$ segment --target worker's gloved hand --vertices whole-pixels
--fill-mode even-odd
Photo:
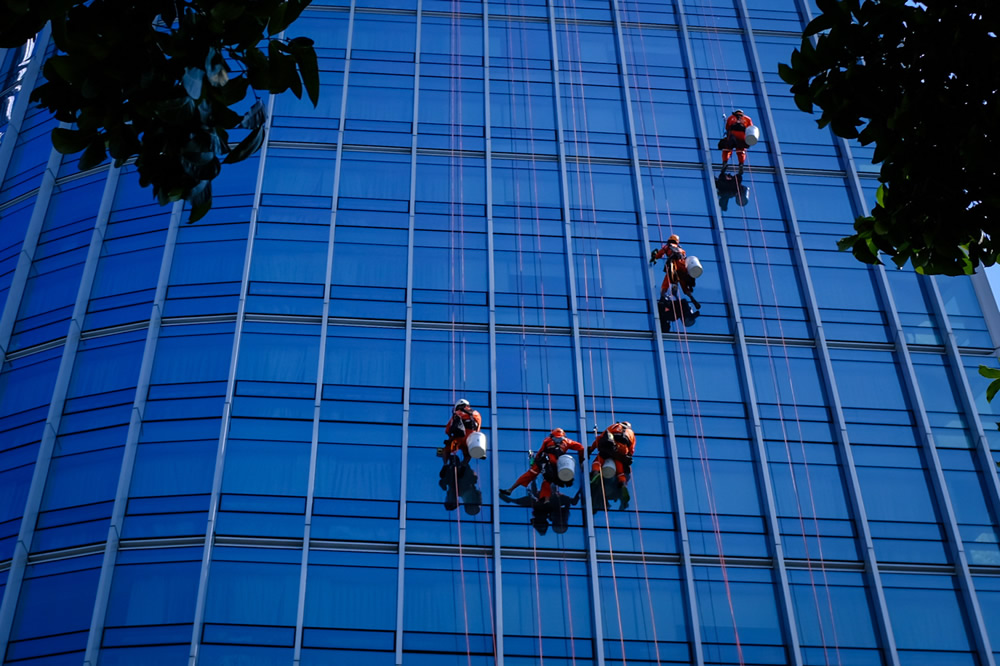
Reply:
[[[656,251],[655,249],[651,251],[650,258],[650,264],[655,264],[656,260],[657,249]]]

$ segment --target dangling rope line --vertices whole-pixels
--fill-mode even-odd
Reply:
[[[742,650],[729,581],[712,481],[699,404],[696,391],[691,393],[690,403],[695,429],[695,434],[703,476],[706,484],[706,493],[709,504],[710,517],[720,559],[720,564],[730,612],[739,659],[743,663]],[[658,160],[660,164],[664,163],[654,99],[650,79],[647,52],[641,20],[637,20],[637,30],[642,48],[644,70],[650,113],[652,120]],[[679,335],[682,369],[690,386],[694,386],[694,374],[692,355],[688,338],[686,324],[681,320],[681,329]],[[660,207],[657,203],[657,192],[654,178],[651,171],[650,177],[652,200],[661,245],[663,236]],[[640,106],[640,117],[643,145],[648,157],[649,151],[649,142],[645,118]],[[664,201],[670,231],[674,232],[670,210],[669,199],[664,192]],[[638,92],[639,89],[637,67],[633,67],[633,78]],[[633,61],[637,61],[634,52],[634,45],[629,41]],[[635,9],[637,17],[642,13],[636,0]],[[644,550],[640,526],[640,547]],[[639,526],[638,502],[635,509]],[[633,476],[633,492],[635,489],[635,481]],[[648,573],[645,580],[649,586]]]
[[[648,565],[642,532],[640,513],[638,506],[638,497],[636,479],[634,471],[631,474],[630,482],[632,487],[632,499],[634,502],[633,509],[635,514],[643,569],[643,574],[646,588],[648,605],[650,613],[650,621],[652,629],[656,661],[658,665],[662,664],[659,646],[657,626],[653,601],[653,595],[649,578]]]
[[[583,128],[586,136],[583,142],[585,150],[585,161],[587,168],[590,209],[593,220],[596,239],[598,226],[592,162],[589,143],[590,138],[587,120],[586,97],[583,69],[583,53],[578,27],[571,32],[576,38],[576,63],[580,89],[579,106],[581,110]],[[627,666],[627,655],[625,644],[613,543],[610,527],[610,518],[607,511],[607,500],[602,482],[602,499],[605,509],[606,529],[615,601],[615,606],[623,664]],[[578,101],[574,93],[574,84],[570,76],[570,98],[573,120],[575,150],[578,161],[580,156],[580,132],[576,110]],[[607,323],[604,301],[599,251],[596,247],[596,242],[592,240],[589,244],[593,249],[593,255],[597,263],[595,272],[597,277],[603,325]],[[588,348],[592,391],[593,413],[595,425],[597,421],[597,385],[595,379],[593,355],[593,347]],[[610,372],[610,356],[606,335],[604,339],[605,359],[609,373],[608,395],[613,419],[615,418],[613,403],[613,389]],[[578,162],[577,175],[577,188],[581,214],[585,209],[583,175]],[[588,305],[588,322],[590,309],[589,282],[586,273],[588,262],[584,261],[584,281],[585,301]],[[567,22],[567,45],[570,46],[570,30]],[[574,15],[577,11],[576,1],[572,0]],[[571,54],[567,52],[567,60],[572,64]]]
[[[823,540],[818,521],[818,513],[795,390],[794,376],[791,369],[783,323],[775,289],[775,308],[781,346],[786,366],[791,400],[802,460],[819,557],[819,561],[830,617],[834,648],[837,664],[841,664],[841,659],[834,612],[823,548]],[[830,664],[824,625],[814,573],[814,567],[807,536],[804,514],[783,412],[777,371],[766,327],[764,327],[765,346],[770,366],[786,458],[788,462],[789,474],[795,499],[805,555],[817,614],[818,626],[826,664]],[[764,229],[758,198],[754,188],[754,200],[765,256],[765,261],[772,286],[776,284],[773,273],[766,233]],[[748,217],[744,211],[742,216],[749,246],[750,240]],[[755,278],[756,274],[752,252],[749,252],[750,259]],[[758,297],[763,315],[763,304],[758,290]],[[755,185],[752,171],[750,184]]]
[[[824,626],[805,524],[804,515],[781,402],[781,396],[770,336],[766,323],[766,314],[752,246],[748,217],[744,209],[741,216],[747,240],[747,249],[759,308],[761,313],[762,327],[774,391],[779,422],[789,470],[789,474],[795,499],[803,543],[818,622],[818,627],[826,665],[830,663]],[[750,176],[759,230],[765,254],[765,263],[774,294],[775,312],[783,355],[788,372],[788,378],[795,423],[798,431],[803,463],[819,554],[824,586],[832,625],[834,646],[838,665],[841,661],[833,608],[814,494],[795,391],[794,383],[777,293],[766,233],[764,226],[752,170]],[[732,105],[732,95],[728,69],[723,67],[723,79]]]

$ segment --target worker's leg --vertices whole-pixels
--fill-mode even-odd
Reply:
[[[606,460],[599,452],[593,463],[591,468],[592,476],[592,481],[600,476],[601,472],[601,468]]]
[[[550,482],[546,480],[547,481],[543,481],[542,485],[538,494],[538,498],[540,501],[544,501],[548,500],[551,496],[551,486]]]
[[[531,482],[537,478],[540,473],[540,468],[534,465],[532,467],[519,477],[511,489],[519,486],[523,487],[527,487]]]

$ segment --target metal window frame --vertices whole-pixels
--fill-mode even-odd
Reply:
[[[877,288],[888,318],[887,325],[891,333],[898,365],[904,376],[904,390],[917,424],[920,445],[925,461],[937,510],[941,512],[946,536],[946,547],[950,551],[961,596],[964,602],[963,610],[966,614],[972,641],[984,666],[996,666],[989,638],[970,571],[960,532],[950,498],[914,369],[910,352],[883,264],[868,269],[875,272]],[[838,137],[842,162],[845,166],[852,203],[856,214],[864,214],[867,210],[863,191],[854,159],[847,141]],[[941,313],[946,320],[947,313]]]
[[[134,467],[151,378],[154,360],[161,327],[163,310],[179,224],[183,209],[183,202],[179,201],[173,205],[163,249],[157,285],[151,311],[132,411],[126,438],[119,477],[98,585],[84,657],[84,666],[96,666],[100,652],[110,594]]]
[[[883,653],[890,666],[899,666],[899,658],[884,591],[879,574],[879,569],[846,423],[824,327],[808,264],[779,140],[776,133],[770,141],[778,187],[790,228],[789,236],[797,262],[798,274],[807,305],[825,393],[828,399],[836,437],[838,455],[851,509],[854,526],[860,538],[865,577],[874,603],[873,611]],[[774,117],[746,1],[737,0],[742,22],[750,39],[752,68],[759,90],[758,96],[762,103],[761,108],[769,127],[777,128]],[[798,0],[802,16],[810,16],[803,0]]]
[[[212,552],[214,547],[216,522],[219,506],[236,380],[236,375],[246,314],[249,280],[262,191],[262,185],[269,143],[265,142],[262,147],[248,229],[247,244],[241,281],[234,336],[221,422],[205,535],[201,569],[198,586],[189,656],[189,666],[196,666],[200,651],[202,629],[204,621]],[[268,99],[265,135],[270,129],[273,118],[275,95],[270,95]]]
[[[4,596],[0,608],[0,659],[6,654],[22,583],[29,557],[52,458],[79,346],[86,313],[118,180],[119,169],[111,168],[107,175],[72,313],[67,323],[68,329],[62,346],[63,350],[25,505]],[[40,233],[48,209],[62,155],[52,148],[29,228],[37,227]],[[23,294],[31,264],[27,254],[22,253],[16,276],[22,277],[17,298],[9,299],[3,321],[11,324],[2,328],[3,348],[7,347]],[[32,246],[32,255],[37,244]],[[7,312],[14,313],[8,318]]]
[[[585,391],[579,311],[577,305],[576,267],[574,259],[571,208],[571,191],[569,187],[565,138],[565,128],[562,110],[561,77],[554,0],[545,0],[549,30],[553,93],[553,103],[555,112],[557,153],[562,204],[564,239],[571,324],[571,332],[577,394],[578,427],[582,437],[587,433]],[[586,550],[590,583],[592,636],[596,666],[605,666],[605,641],[602,615],[596,537],[594,527],[593,501],[590,492],[584,491]]]
[[[421,62],[423,5],[422,0],[417,0],[414,55],[414,77],[410,155],[407,244],[407,264],[406,268],[403,403],[401,443],[398,555],[395,638],[395,666],[403,666],[404,604],[406,553],[406,535],[409,441],[413,325],[414,258],[415,252],[415,214],[418,132]]]
[[[318,456],[319,438],[327,345],[329,344],[329,314],[332,289],[331,285],[334,259],[334,253],[343,152],[354,21],[356,13],[356,1],[351,0],[348,12],[348,25],[339,113],[331,208],[322,302],[317,376],[315,388],[303,536],[293,651],[293,666],[300,665],[304,630],[304,619],[308,580],[309,559]]]
[[[711,198],[711,216],[723,268],[721,282],[731,307],[737,359],[741,367],[740,378],[746,407],[750,418],[749,438],[757,454],[754,463],[760,484],[759,493],[764,502],[762,518],[770,531],[769,546],[772,564],[772,576],[777,586],[776,602],[787,641],[785,648],[791,664],[802,666],[802,658],[799,636],[786,568],[782,540],[777,518],[776,503],[769,468],[744,326],[740,312],[726,231],[718,201],[713,194]],[[702,102],[686,13],[682,0],[675,0],[675,12],[681,25],[682,56],[686,57],[685,65],[691,84],[689,92],[695,107],[695,125],[702,148],[701,154],[704,176],[714,183],[714,168],[704,108]],[[745,30],[741,32],[744,49],[748,40],[752,41],[752,35]]]
[[[676,432],[664,344],[664,337],[660,332],[658,306],[649,308],[649,325],[654,340],[657,357],[657,373],[662,392],[660,397],[663,410],[663,418],[666,436],[667,464],[670,481],[671,500],[674,504],[677,524],[677,534],[681,563],[681,572],[686,598],[684,611],[686,620],[688,637],[695,666],[702,666],[704,662],[704,651],[702,639],[697,594],[684,499],[679,454],[677,449]],[[631,85],[628,74],[628,63],[619,5],[619,0],[611,0],[612,19],[615,32],[620,79],[626,114],[627,132],[642,246],[649,250],[651,244],[636,131],[636,118],[631,99]],[[656,288],[653,269],[647,268],[643,272],[647,298],[652,298]]]

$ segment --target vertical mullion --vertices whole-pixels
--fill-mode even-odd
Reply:
[[[183,209],[183,201],[174,202],[166,237],[156,290],[151,310],[149,323],[124,451],[97,591],[84,658],[84,666],[95,666],[98,660],[106,617],[106,613],[130,488],[140,433],[147,401],[147,397],[162,320],[162,310],[165,299],[179,224]]]
[[[832,362],[797,218],[778,137],[776,132],[769,143],[774,161],[779,190],[788,219],[791,232],[786,232],[793,244],[799,276],[804,288],[806,301],[811,320],[814,340],[819,356],[822,379],[833,416],[840,460],[849,480],[849,496],[855,526],[862,538],[866,578],[870,586],[876,606],[876,621],[884,652],[891,666],[899,666],[899,659],[884,592],[878,572],[878,565],[849,438]],[[752,71],[759,87],[762,112],[769,127],[777,128],[770,102],[745,0],[737,0],[741,19],[749,38]]]
[[[20,591],[42,501],[68,390],[79,346],[83,323],[104,238],[108,218],[116,190],[119,170],[112,167],[108,173],[78,289],[48,410],[44,429],[35,463],[8,577],[7,586],[0,608],[0,660],[6,652]],[[62,156],[52,148],[44,178],[53,184]],[[51,197],[51,187],[48,187],[48,198],[37,200],[33,216],[39,218],[38,227],[42,226]]]
[[[266,140],[262,148],[248,230],[248,236],[241,282],[233,344],[222,415],[219,440],[214,468],[213,481],[209,504],[201,569],[199,578],[189,657],[189,666],[196,666],[199,654],[201,630],[204,618],[211,559],[214,542],[217,515],[221,494],[222,481],[236,378],[236,370],[241,346],[251,263],[261,197],[262,185],[269,143]],[[275,96],[271,95],[268,100],[267,119],[265,127],[265,136],[270,129],[273,118]]]
[[[890,321],[897,356],[901,362],[906,390],[916,419],[921,447],[925,454],[930,478],[938,509],[941,513],[960,588],[965,599],[974,640],[982,661],[987,666],[995,666],[995,661],[969,568],[966,555],[937,451],[921,392],[918,385],[911,357],[883,265],[875,267],[879,277],[878,284]]]
[[[933,434],[924,407],[924,402],[917,381],[910,353],[887,277],[884,265],[878,265],[869,270],[875,270],[878,288],[888,319],[897,358],[904,374],[904,388],[917,423],[920,445],[924,453],[936,505],[942,516],[949,549],[951,553],[961,594],[965,602],[965,610],[969,615],[970,627],[980,659],[985,666],[996,666],[984,620],[969,568],[968,562],[934,441]],[[843,159],[851,186],[850,189],[856,212],[866,211],[864,194],[849,145],[844,139],[839,139]]]
[[[568,181],[564,121],[562,113],[558,43],[556,27],[554,1],[546,0],[550,38],[550,51],[552,60],[553,102],[555,108],[559,170],[563,205],[564,233],[572,333],[579,419],[579,430],[582,439],[586,440],[587,428],[579,312],[577,306],[576,271],[573,252],[570,191]],[[583,493],[585,497],[586,544],[592,603],[592,617],[594,648],[597,666],[605,666],[603,625],[601,611],[600,584],[591,494],[586,487]],[[585,482],[590,472],[585,468]]]
[[[331,209],[325,272],[317,375],[314,398],[314,412],[311,436],[304,531],[298,596],[296,614],[296,624],[293,655],[293,666],[300,664],[304,629],[304,618],[308,578],[309,555],[318,452],[318,444],[325,370],[326,350],[328,344],[329,316],[335,235],[339,199],[338,194],[341,175],[346,110],[349,80],[355,11],[355,1],[351,0],[349,12],[338,126]]]
[[[990,447],[965,370],[964,364],[935,277],[931,276],[923,283],[929,287],[932,305],[934,312],[944,331],[946,353],[953,367],[953,373],[959,385],[959,396],[975,440],[975,454],[986,478],[988,501],[992,510],[994,520],[1000,519],[1000,481],[998,481],[997,466],[992,456]]]
[[[417,0],[415,49],[414,54],[414,84],[411,132],[408,215],[406,283],[405,294],[406,303],[404,353],[403,402],[401,451],[397,594],[395,646],[395,666],[403,666],[404,611],[405,568],[408,469],[408,454],[410,414],[413,320],[413,302],[415,215],[419,107],[423,9],[421,0]]]
[[[755,464],[760,480],[765,507],[767,527],[771,534],[769,542],[776,581],[780,590],[779,609],[784,623],[790,662],[797,666],[802,664],[801,650],[777,517],[776,503],[770,475],[746,338],[738,300],[726,232],[718,202],[713,194],[711,198],[713,219],[724,270],[722,284],[731,306],[742,381],[742,388],[751,423],[751,437],[756,454]],[[691,92],[697,110],[695,121],[699,140],[702,146],[702,163],[704,176],[714,183],[714,171],[703,106],[701,100],[686,14],[681,0],[675,0],[675,7],[681,27],[687,71],[691,81]],[[751,38],[744,31],[744,39]]]
[[[491,429],[493,448],[491,468],[491,488],[500,488],[499,473],[498,421],[496,323],[495,280],[493,187],[492,176],[492,146],[490,82],[489,1],[483,0],[482,18],[483,22],[484,108],[487,234],[488,252],[488,294],[490,386],[489,390]],[[503,623],[501,543],[501,527],[498,504],[492,495],[490,501],[492,520],[493,541],[492,545],[494,606],[490,611],[494,618],[493,626],[496,664],[503,664]],[[487,575],[487,585],[491,583]]]
[[[692,647],[695,665],[699,666],[704,663],[704,655],[688,529],[681,480],[680,466],[672,407],[668,373],[666,364],[663,337],[660,333],[658,312],[649,307],[649,321],[656,348],[658,376],[662,391],[662,402],[667,440],[668,467],[670,475],[671,497],[675,507],[681,557],[682,573],[688,602],[685,606],[688,636]],[[651,245],[635,128],[635,113],[632,106],[624,35],[621,23],[618,0],[611,0],[612,17],[618,47],[617,52],[625,109],[634,186],[643,248],[649,249]],[[647,297],[651,298],[656,286],[650,268],[643,271]]]

